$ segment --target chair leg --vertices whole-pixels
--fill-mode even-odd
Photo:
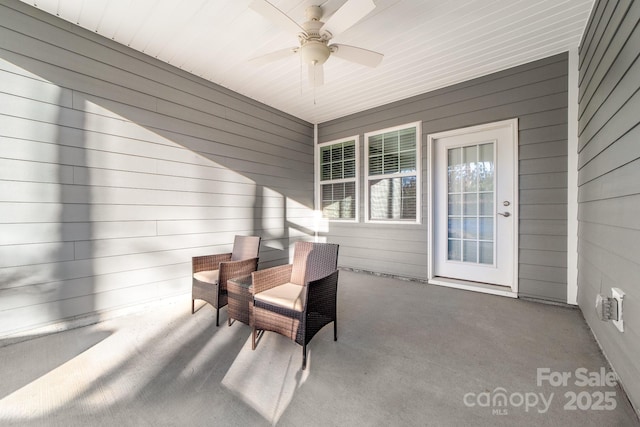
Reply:
[[[219,325],[219,308],[216,308],[216,327],[220,326]]]
[[[334,320],[334,341],[337,341],[337,322],[338,321]]]
[[[302,370],[305,370],[306,368],[307,355],[306,344],[303,344],[303,357],[302,366]]]
[[[195,311],[194,310],[194,299],[192,299],[191,310],[192,308],[192,313],[193,315]]]
[[[252,350],[255,350],[256,346],[256,341],[257,331],[255,327],[253,327],[252,330]]]

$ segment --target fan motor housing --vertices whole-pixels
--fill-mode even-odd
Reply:
[[[319,33],[324,24],[321,20],[323,12],[320,6],[309,6],[306,10],[307,21],[302,24],[302,28],[305,30],[306,34],[300,34],[299,38],[301,45],[299,51],[302,61],[307,64],[314,65],[321,65],[329,58],[331,51],[327,45],[330,35],[324,36]]]

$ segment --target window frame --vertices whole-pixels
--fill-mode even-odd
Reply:
[[[422,223],[422,196],[421,192],[422,170],[422,130],[421,121],[417,121],[374,131],[368,132],[364,134],[364,170],[363,174],[364,182],[364,201],[365,205],[364,218],[364,223],[391,224],[416,225]],[[369,166],[369,141],[371,137],[395,131],[406,130],[414,127],[416,134],[416,168],[415,173],[402,172],[376,175],[370,175]],[[372,219],[370,209],[371,209],[370,194],[370,181],[391,178],[397,178],[412,177],[415,176],[416,184],[416,216],[414,220],[384,219]]]
[[[359,223],[360,214],[359,210],[360,206],[360,140],[359,135],[355,135],[347,137],[316,144],[315,157],[315,205],[321,220],[331,222],[354,223]],[[321,161],[321,149],[324,147],[344,143],[354,141],[355,153],[355,176],[352,178],[333,179],[324,181],[322,180]],[[355,188],[355,199],[354,218],[325,218],[322,214],[322,185],[329,184],[345,183],[346,182],[354,182]]]

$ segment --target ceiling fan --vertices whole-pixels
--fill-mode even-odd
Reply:
[[[266,0],[252,0],[250,8],[284,29],[298,35],[299,46],[279,50],[251,59],[256,63],[265,63],[289,57],[293,55],[299,55],[302,63],[307,64],[309,73],[309,83],[313,86],[321,86],[324,82],[324,75],[323,64],[331,55],[366,66],[375,67],[383,60],[383,54],[357,47],[340,44],[329,44],[330,40],[336,35],[348,29],[372,11],[376,7],[372,0],[349,0],[324,22],[322,21],[323,11],[321,7],[316,5],[307,7],[306,12],[307,21],[300,25],[283,12]]]

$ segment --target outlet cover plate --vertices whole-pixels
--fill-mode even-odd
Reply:
[[[613,320],[614,324],[620,332],[624,332],[623,313],[623,306],[624,292],[618,288],[612,288],[612,297],[617,301],[618,311],[618,320]]]

